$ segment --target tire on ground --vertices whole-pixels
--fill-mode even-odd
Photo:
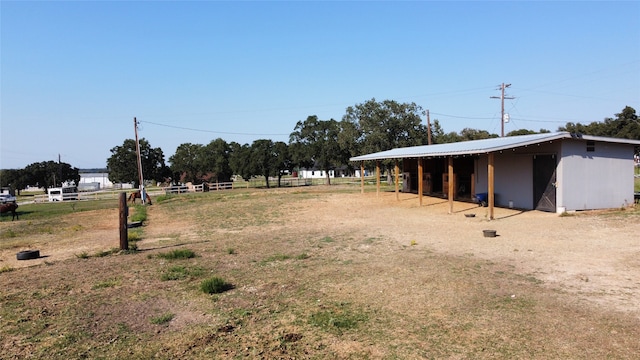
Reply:
[[[36,259],[40,257],[40,251],[38,250],[24,250],[26,251],[21,251],[17,253],[17,260],[25,260]]]

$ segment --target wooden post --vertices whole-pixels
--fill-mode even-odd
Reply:
[[[379,197],[380,189],[380,162],[378,159],[376,162],[376,193],[377,197]]]
[[[361,193],[364,194],[364,161],[361,161]]]
[[[399,202],[399,168],[398,161],[399,160],[395,159],[395,188],[396,198]]]
[[[489,152],[488,157],[488,197],[489,217],[490,221],[494,219],[494,161],[494,154]]]
[[[451,155],[448,159],[448,188],[449,210],[449,214],[453,213],[454,190],[454,177],[453,158]]]
[[[476,193],[475,192],[475,175],[473,172],[471,175],[471,196],[474,197]]]
[[[121,192],[119,198],[119,224],[120,246],[120,250],[128,250],[128,231],[127,224],[128,210],[127,203],[126,192]]]
[[[418,174],[417,178],[418,182],[419,205],[422,206],[423,202],[423,180],[422,182],[423,176],[423,158],[418,158]]]

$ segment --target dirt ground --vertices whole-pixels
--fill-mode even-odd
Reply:
[[[640,226],[637,217],[627,217],[609,212],[588,212],[567,216],[549,213],[496,208],[494,221],[487,220],[488,210],[474,204],[455,202],[453,214],[448,214],[448,203],[444,199],[424,197],[421,207],[416,194],[400,194],[398,200],[393,192],[377,193],[337,193],[324,196],[317,200],[291,204],[291,216],[282,224],[267,225],[286,228],[329,229],[334,233],[391,239],[401,246],[423,248],[438,253],[481,259],[508,265],[517,273],[539,279],[546,286],[572,294],[586,306],[594,306],[625,313],[632,317],[640,318]],[[82,231],[80,237],[68,236],[61,242],[46,234],[36,236],[30,248],[38,247],[42,256],[39,260],[16,261],[16,252],[24,248],[4,248],[0,252],[0,267],[17,268],[72,258],[83,252],[91,254],[118,247],[118,210],[109,210],[96,221],[89,212],[74,214],[82,221],[86,219],[90,232]],[[145,227],[145,239],[138,244],[141,249],[157,247],[168,234],[180,232],[182,241],[198,241],[197,224],[190,220],[168,221],[155,215],[153,206],[148,208],[150,226]],[[483,237],[485,229],[496,230],[497,237]],[[1,222],[0,230],[11,225],[7,222]],[[250,231],[260,232],[260,227]],[[465,214],[476,214],[466,218]]]

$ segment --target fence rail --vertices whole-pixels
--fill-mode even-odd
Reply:
[[[183,185],[158,188],[154,187],[147,189],[147,193],[153,197],[170,194],[180,194],[209,191],[218,191],[238,189],[257,188],[263,188],[267,186],[265,179],[256,178],[248,181],[243,180],[230,182],[208,183],[196,185]],[[128,193],[136,191],[138,189],[118,189],[114,188],[109,190],[83,191],[76,193],[64,194],[78,199],[76,200],[64,200],[65,202],[95,200],[117,200],[120,193],[124,191]],[[295,178],[287,177],[281,178],[278,186],[278,178],[269,178],[269,187],[273,188],[278,187],[293,187],[319,185],[326,185],[326,178]],[[18,201],[25,202],[42,203],[49,202],[49,197],[46,193],[19,197]],[[331,184],[344,184],[359,185],[361,181],[359,177],[341,177],[339,178],[330,178]],[[365,184],[375,183],[375,177],[365,177]]]

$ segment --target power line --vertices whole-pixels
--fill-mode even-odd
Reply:
[[[191,131],[209,133],[229,135],[234,135],[257,136],[288,136],[291,134],[278,134],[256,133],[249,133],[231,132],[227,132],[210,130],[191,128],[179,126],[165,124],[148,121],[144,121],[140,120],[139,123],[146,123],[158,126],[168,127],[171,128]]]

